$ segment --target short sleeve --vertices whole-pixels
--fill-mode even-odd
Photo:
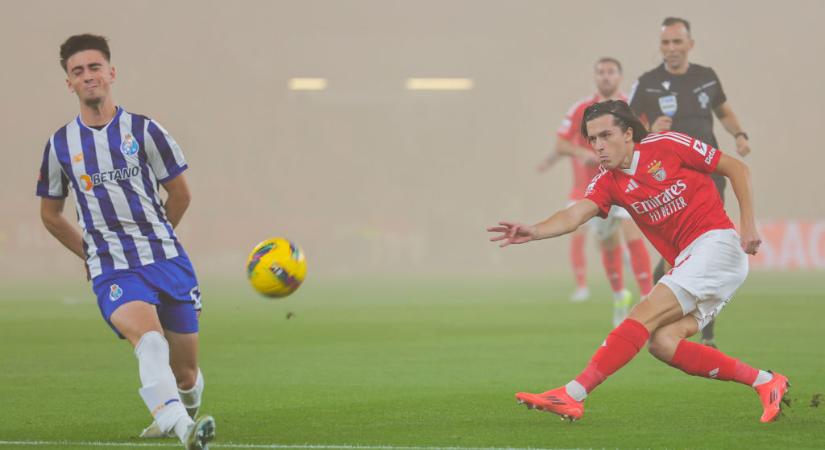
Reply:
[[[679,157],[685,167],[704,173],[710,173],[714,171],[721,157],[722,152],[710,145],[700,140],[682,133],[670,132],[662,133],[673,137],[659,141],[665,142],[669,144],[673,153]]]
[[[583,113],[582,109],[579,104],[575,104],[568,111],[556,133],[557,137],[571,142],[579,131]]]
[[[57,199],[62,199],[68,196],[68,190],[69,180],[65,173],[61,167],[54,148],[51,144],[51,139],[46,145],[38,177],[36,189],[36,195],[41,197]]]
[[[711,100],[711,104],[712,108],[716,108],[726,102],[727,98],[722,86],[721,82],[715,72],[711,69],[712,80],[715,80],[718,87],[717,95],[716,93]]]
[[[595,176],[585,190],[585,198],[594,202],[599,209],[598,217],[606,218],[612,205],[614,204],[610,181],[610,177],[607,171],[602,170]]]
[[[188,168],[187,164],[182,151],[177,143],[163,127],[153,120],[148,120],[147,131],[148,137],[145,141],[145,148],[149,164],[159,182],[163,183],[174,178]]]

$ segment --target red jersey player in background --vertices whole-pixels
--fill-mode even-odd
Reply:
[[[627,97],[618,90],[622,81],[622,66],[616,58],[604,57],[596,61],[594,68],[594,81],[598,92],[572,105],[558,131],[555,152],[537,168],[541,172],[550,167],[561,155],[570,157],[573,169],[573,186],[569,195],[570,204],[582,199],[589,181],[599,172],[599,162],[594,152],[579,132],[584,112],[588,106],[609,99],[627,101]],[[623,277],[623,250],[619,234],[620,228],[624,235],[632,268],[639,286],[641,297],[646,296],[652,288],[652,282],[650,258],[638,227],[630,220],[630,216],[623,208],[615,207],[606,218],[595,217],[588,222],[589,228],[594,231],[599,242],[603,265],[613,293],[613,325],[617,326],[626,316],[632,301],[631,293],[625,287]],[[585,248],[587,229],[583,228],[572,233],[570,260],[574,273],[577,289],[571,297],[571,301],[583,301],[589,299],[589,290],[587,286]]]
[[[599,384],[634,358],[649,340],[649,352],[658,359],[691,375],[744,384],[755,388],[763,407],[762,422],[774,421],[781,411],[782,401],[789,387],[788,379],[783,375],[756,369],[715,349],[688,340],[721,311],[747,276],[748,266],[747,254],[755,254],[761,242],[755,225],[750,174],[745,164],[698,140],[682,133],[664,132],[647,135],[645,128],[624,101],[607,101],[587,107],[581,131],[598,155],[603,169],[588,186],[585,199],[532,226],[511,222],[501,222],[487,231],[502,233],[490,239],[504,246],[559,236],[571,232],[596,215],[605,217],[613,204],[624,206],[651,242],[674,268],[655,285],[649,296],[635,306],[627,318],[609,334],[583,371],[566,385],[540,394],[516,393],[516,399],[529,407],[551,412],[572,420],[580,419],[584,413],[583,401]],[[722,205],[711,178],[710,173],[721,174],[730,180],[740,208],[740,234],[735,230]]]

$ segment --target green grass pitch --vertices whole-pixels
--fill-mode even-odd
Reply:
[[[661,363],[645,352],[604,383],[587,401],[584,419],[572,424],[516,404],[512,395],[518,390],[539,391],[561,385],[577,374],[609,331],[611,314],[607,291],[596,289],[590,302],[574,305],[565,300],[573,287],[566,281],[543,279],[374,280],[309,282],[290,299],[271,301],[255,296],[246,285],[201,281],[206,308],[202,320],[201,363],[207,383],[202,411],[214,415],[219,425],[214,449],[230,444],[333,445],[401,447],[666,448],[788,449],[825,447],[825,406],[810,407],[813,395],[825,392],[825,285],[822,274],[753,274],[719,318],[716,337],[722,350],[757,367],[780,370],[791,378],[793,405],[776,424],[759,424],[761,410],[756,393],[741,385],[690,377]],[[93,448],[89,442],[120,449],[146,444],[135,437],[151,419],[139,397],[136,361],[127,343],[118,341],[101,319],[86,283],[5,285],[0,296],[0,448]],[[175,440],[163,440],[157,448],[174,448]]]

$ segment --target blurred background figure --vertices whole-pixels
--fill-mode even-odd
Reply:
[[[624,239],[633,271],[639,286],[640,296],[646,296],[652,288],[650,258],[640,231],[623,208],[614,206],[606,220],[596,216],[588,222],[589,227],[582,227],[571,234],[570,263],[575,277],[576,289],[571,297],[571,301],[580,302],[588,299],[590,295],[586,277],[585,241],[589,230],[593,231],[598,240],[604,268],[613,293],[613,325],[618,325],[625,317],[632,302],[632,293],[625,288],[623,277],[623,248],[620,233],[624,235]],[[605,100],[628,99],[619,89],[623,78],[621,62],[611,57],[602,57],[594,63],[595,93],[575,103],[568,111],[557,133],[557,139],[554,151],[538,168],[540,172],[547,170],[561,155],[570,157],[573,170],[573,185],[569,195],[568,205],[582,199],[589,183],[600,170],[600,163],[595,153],[580,133],[584,110],[591,105]]]

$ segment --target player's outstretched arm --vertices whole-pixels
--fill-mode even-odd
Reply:
[[[85,261],[86,257],[83,247],[82,238],[79,232],[62,214],[64,207],[65,199],[56,199],[41,197],[41,219],[46,229],[63,245],[79,257]]]
[[[503,247],[513,244],[522,244],[530,241],[555,237],[569,233],[575,230],[598,213],[598,208],[594,202],[588,199],[583,199],[566,208],[555,213],[550,218],[531,226],[519,223],[505,221],[499,222],[499,226],[489,227],[487,231],[500,234],[491,238],[490,241],[503,241],[499,247]]]
[[[166,205],[166,212],[167,218],[173,227],[177,227],[190,203],[191,199],[191,195],[184,174],[181,173],[174,178],[163,183],[164,188],[168,194]]]
[[[715,172],[727,177],[730,181],[740,207],[740,237],[743,250],[748,254],[755,255],[761,242],[756,226],[753,204],[753,199],[752,186],[749,167],[746,164],[732,157],[722,154],[717,166]]]

